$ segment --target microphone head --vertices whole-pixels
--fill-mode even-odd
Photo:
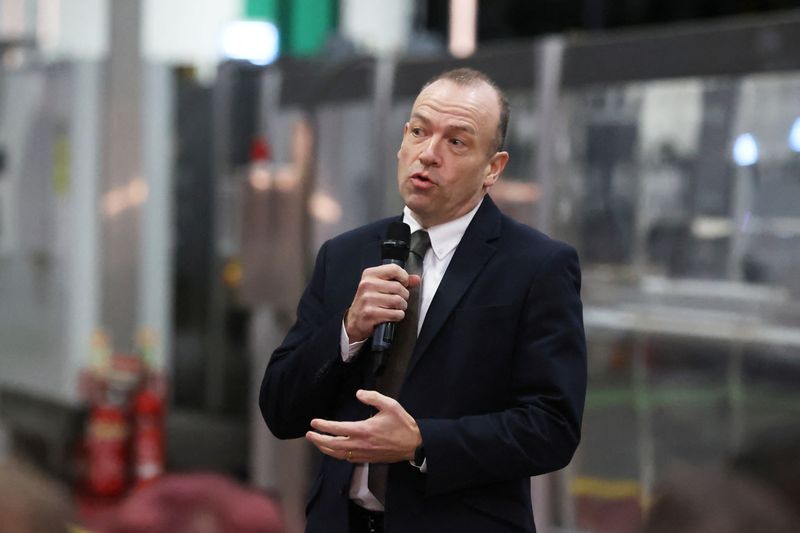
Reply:
[[[402,222],[392,222],[388,227],[386,238],[382,244],[381,250],[382,260],[392,259],[391,260],[405,261],[408,257],[410,238],[410,227],[406,224]]]

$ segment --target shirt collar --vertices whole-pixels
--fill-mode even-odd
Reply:
[[[441,260],[454,250],[459,243],[471,221],[483,202],[483,197],[471,211],[458,218],[426,229],[429,235],[431,243],[431,248],[438,260]],[[416,230],[424,229],[414,217],[410,209],[406,206],[403,212],[403,222],[409,225],[412,235]]]

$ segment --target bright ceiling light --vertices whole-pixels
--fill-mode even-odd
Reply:
[[[800,152],[800,117],[795,119],[795,120],[790,130],[789,138],[788,140],[790,149],[796,152]]]
[[[759,151],[757,143],[753,135],[749,133],[738,135],[733,147],[733,158],[735,163],[739,166],[751,166],[757,163],[759,158]]]
[[[279,51],[279,33],[277,28],[273,23],[266,21],[234,21],[225,26],[222,33],[221,47],[224,58],[248,61],[257,65],[265,65],[271,63],[277,58]]]

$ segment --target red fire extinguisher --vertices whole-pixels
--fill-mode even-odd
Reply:
[[[155,480],[163,474],[165,465],[164,418],[164,406],[162,397],[152,385],[144,387],[136,394],[133,405],[134,432],[133,445],[133,456],[134,478],[138,488]]]
[[[86,444],[86,480],[88,491],[97,496],[112,497],[119,496],[126,490],[128,478],[128,454],[129,426],[127,416],[122,402],[106,401],[94,406],[90,411]]]

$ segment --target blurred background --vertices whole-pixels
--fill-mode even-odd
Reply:
[[[800,9],[800,2],[785,0],[449,0],[0,0],[0,457],[22,456],[67,489],[83,524],[96,524],[128,494],[167,473],[214,472],[267,495],[281,506],[287,532],[302,531],[305,493],[317,459],[305,441],[278,442],[269,435],[256,408],[257,389],[269,356],[293,321],[294,310],[320,244],[335,234],[402,209],[395,187],[395,155],[413,98],[426,79],[450,67],[469,66],[484,70],[508,92],[513,108],[507,144],[512,160],[492,195],[507,213],[579,248],[591,377],[581,447],[567,470],[532,480],[537,522],[540,532],[630,532],[638,530],[659,482],[676,465],[721,465],[764,434],[779,435],[800,416]]]

